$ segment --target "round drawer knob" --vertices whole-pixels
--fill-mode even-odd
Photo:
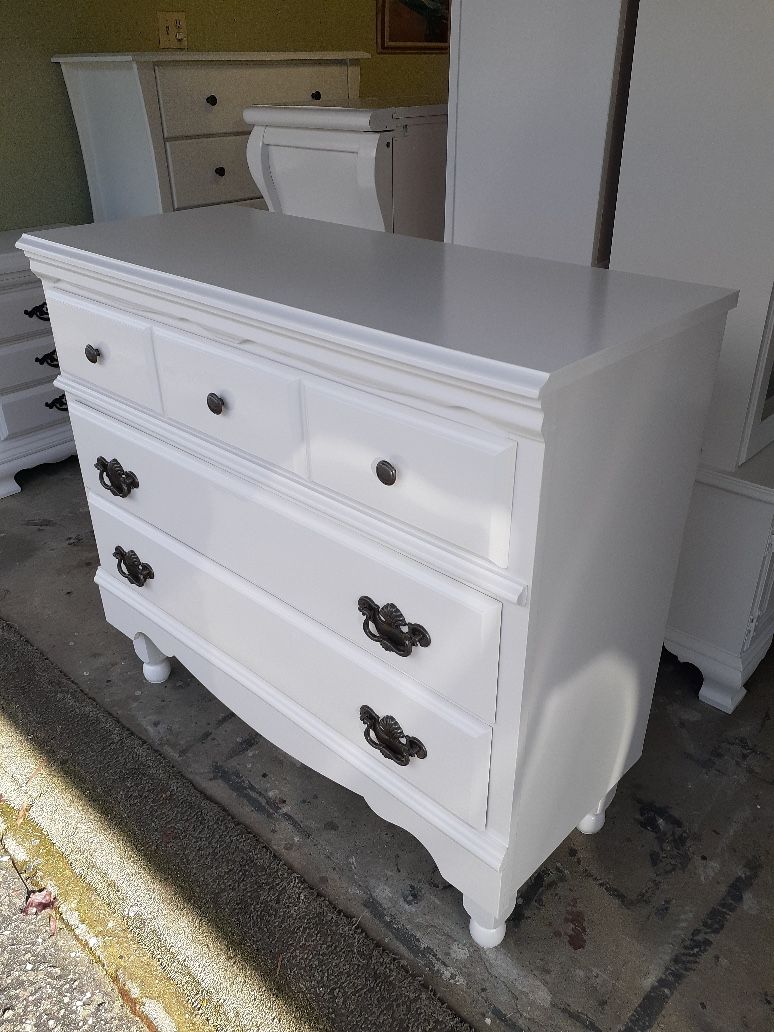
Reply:
[[[219,99],[214,95],[210,95],[205,98],[207,104],[213,107],[217,105]]]
[[[85,356],[91,364],[96,364],[99,360],[101,356],[101,350],[91,345],[87,345],[84,350]]]
[[[226,170],[224,166],[219,166],[214,169],[215,174],[219,177],[224,177],[226,173]]]
[[[311,95],[311,99],[317,101],[321,100],[321,93],[319,90],[315,90]]]
[[[225,403],[221,397],[215,393],[213,391],[207,395],[206,401],[208,409],[215,415],[220,415],[223,411],[225,407]]]
[[[391,486],[395,484],[397,477],[397,471],[393,464],[383,458],[376,464],[375,471],[380,482],[386,486]]]

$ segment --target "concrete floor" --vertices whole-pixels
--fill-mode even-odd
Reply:
[[[178,665],[166,685],[153,688],[144,681],[130,642],[105,624],[93,576],[97,560],[81,482],[75,460],[21,474],[22,493],[0,502],[0,612],[114,715],[168,757],[196,786],[231,812],[327,898],[403,959],[477,1029],[524,1032],[730,1032],[737,1029],[770,1032],[774,1027],[774,845],[774,734],[770,717],[774,659],[767,660],[753,678],[751,694],[731,718],[704,707],[679,679],[659,684],[643,758],[623,780],[602,833],[589,839],[574,833],[526,884],[502,947],[483,953],[469,941],[459,893],[443,882],[427,852],[408,835],[375,817],[360,799],[286,757],[232,715]]]

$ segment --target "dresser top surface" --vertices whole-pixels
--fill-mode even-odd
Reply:
[[[352,341],[368,350],[488,382],[517,393],[537,396],[551,379],[552,386],[584,375],[702,320],[719,316],[736,303],[733,291],[416,239],[228,205],[25,235],[23,250],[59,264],[84,263],[100,273],[255,316],[287,328]]]
[[[364,60],[370,57],[368,53],[355,51],[325,52],[200,52],[180,50],[172,52],[157,51],[147,52],[63,54],[53,56],[51,60],[56,63],[150,62],[157,63],[215,61],[270,62],[285,61]]]

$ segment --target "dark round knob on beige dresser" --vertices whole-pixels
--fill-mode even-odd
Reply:
[[[207,395],[206,402],[208,408],[214,415],[220,415],[223,411],[225,407],[225,403],[221,397],[215,393],[213,391]]]
[[[218,101],[217,96],[213,95],[208,95],[205,99],[207,104],[213,107],[217,105]]]
[[[375,468],[376,476],[383,485],[387,486],[391,486],[395,484],[397,477],[397,473],[396,469],[392,463],[385,459],[381,459],[377,463]]]
[[[219,166],[214,169],[215,174],[219,177],[223,178],[226,174],[226,170],[224,166]]]
[[[311,99],[318,101],[320,100],[322,96],[320,91],[319,90],[315,90],[311,95]]]
[[[85,348],[84,352],[87,359],[90,363],[95,364],[98,362],[101,356],[101,350],[89,344]]]

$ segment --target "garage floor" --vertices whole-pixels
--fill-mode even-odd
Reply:
[[[526,885],[502,947],[483,953],[469,940],[459,894],[442,880],[427,852],[408,835],[375,817],[360,799],[286,757],[233,716],[178,665],[164,687],[145,683],[130,642],[105,624],[93,578],[96,556],[82,485],[75,460],[21,474],[22,494],[0,501],[0,612],[101,704],[173,762],[204,793],[219,802],[326,897],[401,958],[477,1029],[543,1032],[585,1029],[595,1032],[732,1032],[739,1029],[769,1032],[774,1028],[774,732],[771,718],[774,657],[766,661],[753,678],[750,695],[731,718],[704,707],[678,679],[659,684],[643,758],[622,782],[602,833],[589,839],[573,833]]]

